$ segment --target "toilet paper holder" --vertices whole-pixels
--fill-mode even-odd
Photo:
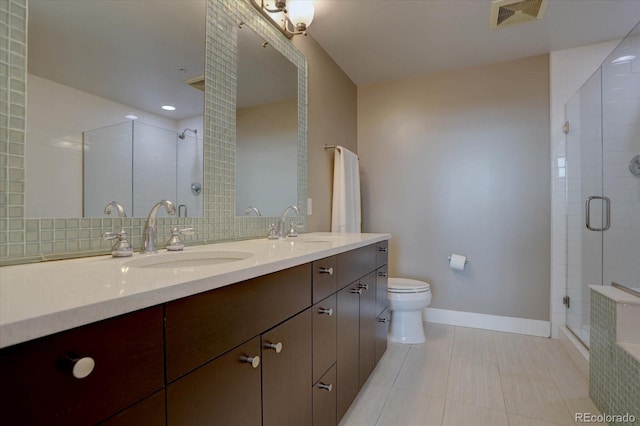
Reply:
[[[453,256],[450,255],[447,257],[448,261],[451,261],[451,257]],[[468,263],[468,258],[466,258],[465,261],[465,265],[469,264]]]

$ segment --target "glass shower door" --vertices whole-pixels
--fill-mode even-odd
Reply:
[[[567,201],[567,292],[568,300],[564,300],[568,307],[566,317],[567,326],[585,345],[589,346],[589,285],[602,285],[603,273],[603,237],[607,222],[607,202],[603,195],[602,171],[603,167],[602,144],[602,74],[599,68],[567,104],[565,112],[569,126],[566,139],[567,155],[566,163]]]
[[[640,169],[634,168],[635,160],[640,161],[640,24],[623,40],[602,64],[603,134],[603,189],[605,194],[611,198],[611,228],[604,234],[603,249],[603,285],[617,284],[640,291]]]

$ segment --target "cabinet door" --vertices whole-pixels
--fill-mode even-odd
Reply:
[[[375,350],[376,366],[378,362],[379,362],[387,348],[387,339],[389,323],[389,317],[388,310],[384,310],[376,319],[376,337]]]
[[[358,282],[346,287],[337,293],[337,375],[337,419],[341,419],[358,393],[359,373],[359,293],[363,291],[357,288]]]
[[[302,425],[309,425],[312,420],[312,390],[311,386],[312,356],[312,326],[311,309],[308,309],[265,333],[261,336],[262,350],[262,387],[263,409],[263,426]]]
[[[313,382],[315,383],[336,361],[336,336],[337,300],[335,293],[333,296],[329,297],[313,306],[312,310],[313,332]]]
[[[380,267],[387,264],[388,262],[388,241],[386,240],[376,244],[376,267]]]
[[[359,287],[363,290],[360,296],[360,310],[359,321],[360,325],[359,336],[359,387],[362,387],[375,367],[376,362],[375,357],[376,333],[377,316],[376,309],[376,273],[372,272],[361,279]]]
[[[313,390],[313,426],[337,426],[336,411],[336,368],[335,364],[315,383]]]
[[[207,425],[242,426],[261,426],[261,395],[260,338],[256,337],[167,386],[167,426]]]
[[[337,289],[339,290],[349,285],[372,271],[376,269],[376,263],[377,249],[375,244],[367,246],[342,253],[337,256]]]

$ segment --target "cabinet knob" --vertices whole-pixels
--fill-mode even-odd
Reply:
[[[369,288],[368,284],[360,284],[359,283],[358,288],[364,290],[368,290]]]
[[[376,320],[380,323],[386,323],[387,321],[387,319],[382,317],[380,318],[379,318]]]
[[[378,252],[388,252],[388,248],[386,247],[378,247]]]
[[[320,267],[317,271],[321,274],[328,274],[331,276],[333,275],[334,271],[333,267]]]
[[[378,274],[379,277],[388,277],[388,273],[387,272],[379,271]]]
[[[354,294],[358,294],[361,295],[363,291],[362,288],[355,288],[350,290],[350,293]]]
[[[241,356],[241,361],[247,363],[251,365],[254,369],[259,367],[260,362],[260,358],[259,356],[255,356],[251,357],[243,356],[242,358]]]
[[[264,346],[265,348],[274,349],[276,353],[280,353],[282,350],[283,346],[281,342],[277,342],[279,343],[266,343]]]
[[[319,309],[319,313],[322,314],[330,316],[332,316],[334,312],[332,308],[324,308],[320,307]]]
[[[83,379],[89,376],[93,371],[95,367],[95,362],[93,358],[89,357],[76,358],[72,357],[68,357],[67,361],[71,367],[71,370],[74,377],[78,379]]]
[[[317,386],[318,388],[328,390],[326,391],[331,392],[333,387],[333,385],[331,384],[327,384],[320,382]]]

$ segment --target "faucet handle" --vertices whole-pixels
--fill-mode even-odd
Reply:
[[[267,236],[267,239],[271,240],[275,240],[279,239],[278,234],[278,230],[276,224],[270,224],[269,227],[269,232]]]
[[[191,227],[187,228],[179,229],[174,227],[171,234],[170,238],[166,244],[166,249],[170,251],[179,251],[184,249],[184,243],[181,238],[180,235],[192,235],[195,233],[195,229]]]
[[[297,227],[302,225],[302,223],[296,223],[292,222],[290,225],[290,229],[288,233],[287,232],[287,237],[296,237],[298,236]]]
[[[104,240],[117,240],[113,246],[112,245],[111,253],[113,257],[129,257],[133,255],[133,248],[130,244],[127,239],[128,235],[124,229],[117,233],[113,232],[105,232],[102,236]]]

